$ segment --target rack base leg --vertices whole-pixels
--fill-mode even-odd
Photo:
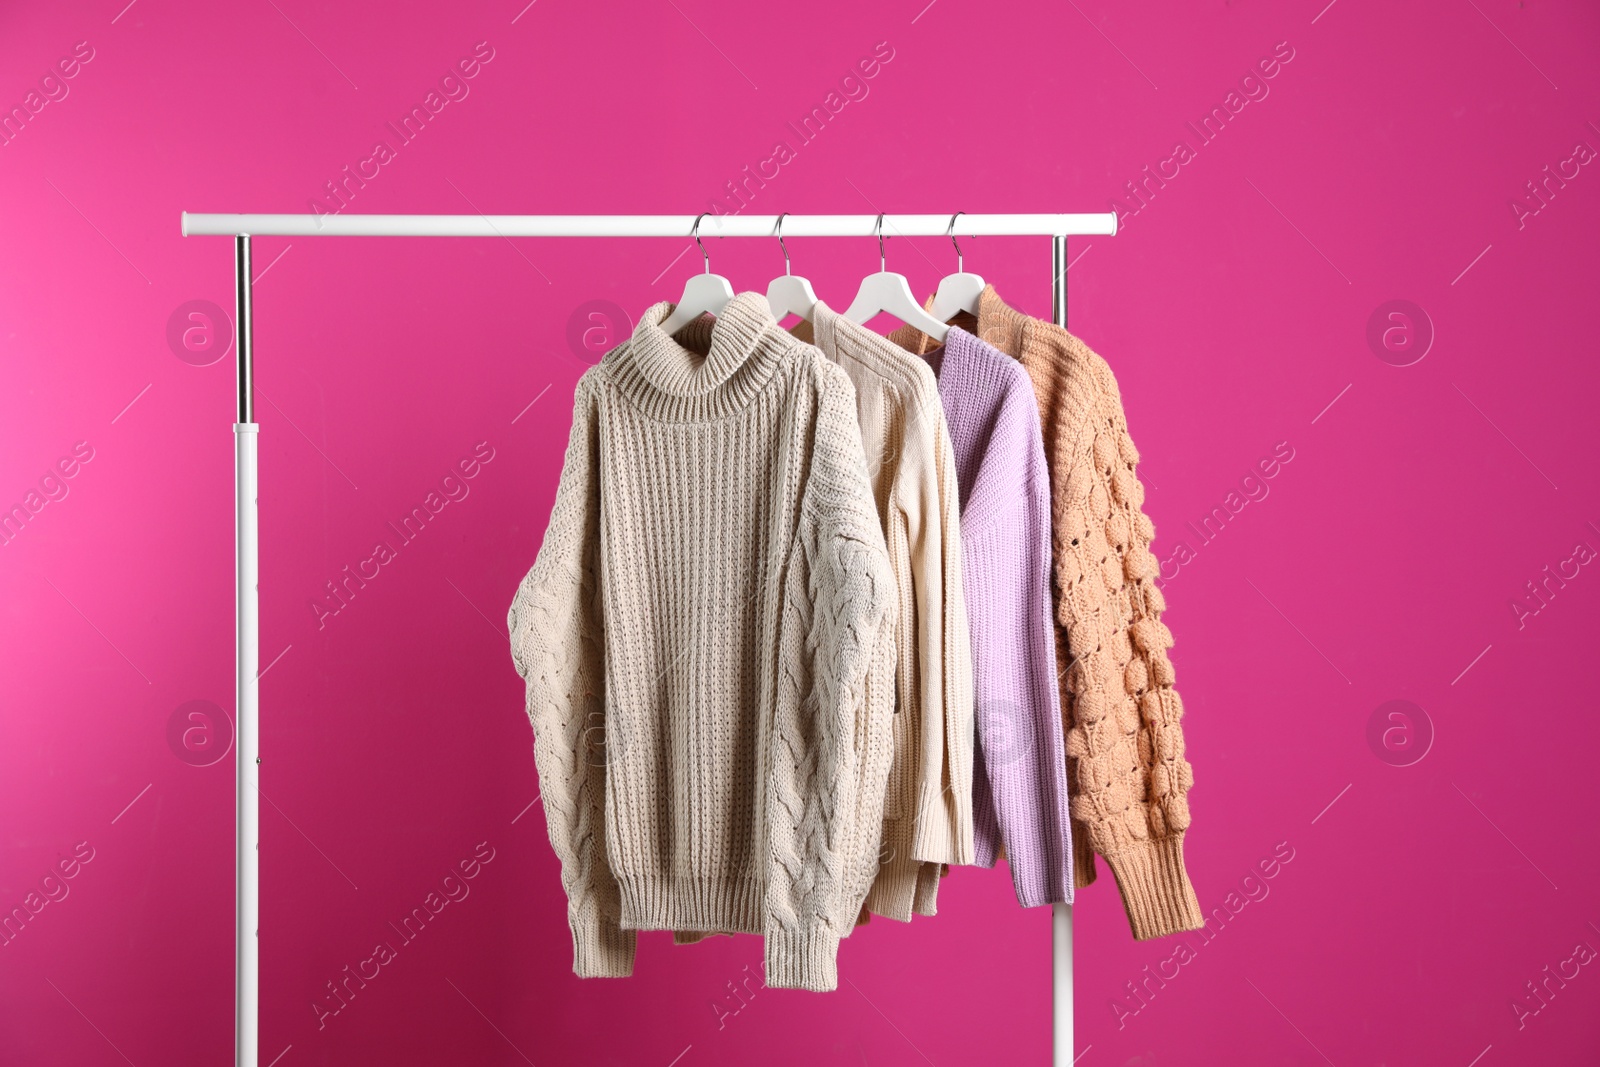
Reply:
[[[257,1067],[259,1016],[259,683],[258,513],[257,506],[258,460],[258,423],[238,423],[234,425],[236,472],[236,890],[236,1067]]]
[[[1072,950],[1072,905],[1057,903],[1052,906],[1052,1011],[1053,1045],[1052,1064],[1056,1067],[1069,1067],[1074,1061],[1073,963]]]

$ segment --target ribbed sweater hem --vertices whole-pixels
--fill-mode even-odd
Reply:
[[[907,852],[898,854],[888,863],[880,868],[862,906],[870,913],[901,922],[910,922],[917,894],[919,871],[922,865]]]
[[[668,877],[618,876],[622,913],[620,925],[627,930],[658,930],[759,933],[763,929],[765,881],[758,877],[696,876]]]
[[[1183,857],[1183,834],[1147,841],[1142,846],[1105,856],[1117,881],[1135,939],[1142,940],[1202,928],[1204,920],[1195,892],[1186,873]]]
[[[824,928],[814,927],[800,930],[773,928],[766,931],[764,948],[766,985],[770,988],[804,989],[821,993],[837,989],[837,966],[838,936]]]

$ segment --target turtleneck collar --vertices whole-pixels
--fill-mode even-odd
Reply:
[[[705,315],[685,326],[676,336],[665,333],[662,324],[675,307],[670,301],[655,304],[642,315],[629,342],[603,357],[621,387],[649,413],[666,421],[698,421],[726,416],[743,408],[764,386],[787,354],[799,343],[775,323],[764,294],[747,292],[736,295],[715,318]]]

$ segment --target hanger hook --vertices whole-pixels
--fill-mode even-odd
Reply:
[[[709,212],[699,214],[694,222],[691,235],[702,253],[704,264],[704,272],[710,275],[709,256],[702,242],[698,235],[699,226],[701,221]]]
[[[792,274],[789,255],[785,246],[782,231],[783,219],[788,213],[784,212],[778,216],[776,227],[777,233],[777,237],[785,262],[785,275]]]
[[[957,240],[954,232],[956,221],[965,212],[959,211],[953,215],[949,225],[948,233],[957,254],[958,260],[958,268],[957,273],[964,273],[963,258],[962,250]]]
[[[886,272],[886,258],[884,252],[884,239],[882,231],[884,216],[883,212],[878,214],[875,224],[875,234],[877,238],[880,254],[880,272]]]

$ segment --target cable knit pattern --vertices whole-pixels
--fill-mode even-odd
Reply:
[[[1191,819],[1186,795],[1193,782],[1180,723],[1183,710],[1168,653],[1173,636],[1160,619],[1166,603],[1154,583],[1158,566],[1150,547],[1155,528],[1143,510],[1144,490],[1135,472],[1139,456],[1129,434],[1117,384],[1107,363],[1067,330],[1023,314],[1005,304],[991,285],[981,294],[978,316],[958,316],[957,323],[1018,360],[1034,385],[1052,489],[1052,535],[1057,656],[1061,665],[1077,886],[1094,881],[1094,852],[1104,856],[1114,874],[1136,940],[1202,927],[1204,919],[1183,861],[1183,839]],[[901,340],[916,351],[932,347],[926,336],[906,334]]]
[[[513,661],[526,683],[526,707],[537,739],[535,753],[552,846],[560,859],[574,949],[574,971],[584,977],[630,975],[635,953],[635,934],[621,929],[619,891],[605,855],[605,752],[603,731],[605,698],[603,635],[600,628],[598,544],[599,523],[597,406],[593,379],[587,376],[579,383],[563,471],[540,556],[520,585],[508,615]]]
[[[973,680],[971,647],[961,568],[959,497],[954,458],[936,379],[926,363],[819,301],[809,322],[799,322],[793,334],[814,343],[852,378],[869,474],[895,577],[900,601],[894,756],[886,800],[880,867],[865,904],[866,911],[901,921],[935,913],[941,863],[973,863]]]
[[[977,863],[993,867],[1003,843],[1019,902],[1025,907],[1072,901],[1072,855],[1067,780],[1058,689],[1050,587],[1050,490],[1036,404],[1028,376],[1013,360],[959,327],[952,327],[943,346],[926,357],[938,368],[938,383],[948,418],[960,489],[960,532],[970,616],[977,698],[976,723],[979,756],[974,788]]]
[[[574,970],[584,977],[630,973],[634,929],[764,933],[771,985],[832,989],[838,938],[850,930],[872,878],[889,760],[896,607],[886,549],[872,504],[849,379],[818,352],[777,328],[761,294],[745,293],[672,339],[659,328],[671,304],[646,311],[632,337],[585,374],[577,389],[572,436],[546,538],[510,609],[513,659],[525,679],[546,816],[573,918]]]
[[[865,487],[865,465],[859,454],[821,455],[849,438],[842,428],[855,426],[852,394],[836,392],[826,397],[817,421],[818,467],[860,476],[831,483],[831,474],[814,473],[799,534],[789,561],[779,659],[782,666],[773,734],[768,806],[772,865],[767,882],[766,981],[780,987],[830,990],[838,985],[833,963],[839,939],[849,933],[875,876],[884,791],[892,752],[892,666],[869,677],[870,661],[892,665],[893,636],[894,582],[883,552],[881,531]]]

